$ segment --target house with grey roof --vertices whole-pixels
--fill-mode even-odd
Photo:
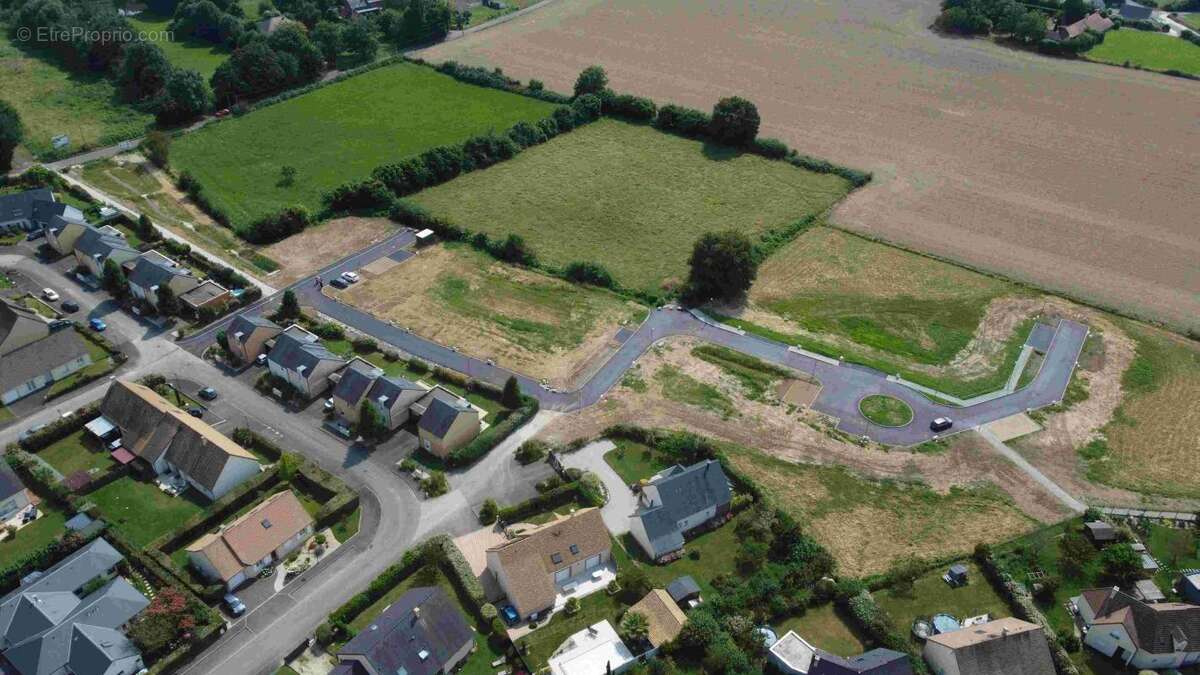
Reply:
[[[317,336],[297,325],[293,324],[278,335],[267,359],[270,372],[285,381],[308,399],[314,398],[328,389],[332,381],[330,376],[344,367],[347,362],[324,347]]]
[[[438,675],[451,672],[469,656],[475,644],[474,632],[448,595],[440,587],[418,587],[410,590],[389,606],[366,628],[362,630],[338,651],[339,664],[333,671],[333,675],[348,675],[362,673],[421,675]]]
[[[1017,675],[1052,675],[1056,672],[1045,633],[1040,626],[1016,618],[1008,617],[931,636],[925,643],[923,655],[932,672],[938,675]]]
[[[140,654],[124,632],[124,628],[149,604],[149,600],[126,580],[116,575],[116,566],[124,557],[103,539],[97,539],[44,572],[26,577],[18,588],[0,600],[0,658],[5,671],[25,675],[130,675],[144,668]]]
[[[890,649],[879,648],[851,657],[842,657],[813,646],[792,630],[768,647],[768,658],[780,671],[789,675],[912,675],[912,668],[907,655]]]
[[[1119,10],[1119,14],[1122,19],[1131,20],[1151,20],[1153,17],[1153,8],[1129,0],[1125,0]]]
[[[336,411],[344,418],[352,423],[358,422],[361,402],[376,380],[383,376],[383,370],[359,357],[355,357],[338,373],[333,376],[335,383],[331,395]]]
[[[482,429],[482,416],[479,410],[473,406],[465,399],[457,396],[442,387],[435,387],[423,395],[410,409],[421,414],[417,425],[420,445],[424,450],[436,456],[444,458],[456,450],[464,446],[476,437]]]
[[[637,510],[630,518],[631,533],[650,559],[657,560],[682,551],[686,533],[716,520],[725,518],[729,514],[732,495],[728,479],[718,461],[709,459],[686,467],[675,465],[653,476],[640,490]]]
[[[199,316],[202,309],[209,308],[218,311],[233,298],[233,294],[227,289],[211,279],[206,279],[177,297],[184,308],[192,313],[192,315]]]
[[[194,277],[189,269],[180,265],[175,261],[157,251],[149,251],[124,264],[131,294],[136,298],[144,301],[157,309],[159,288],[169,287],[177,298],[200,284],[199,280]]]
[[[82,212],[75,207],[59,202],[35,201],[34,214],[34,225],[41,227],[51,248],[61,255],[71,254],[75,243],[80,235],[90,226]]]
[[[122,265],[137,258],[140,253],[132,247],[110,227],[98,228],[89,226],[78,238],[73,249],[77,264],[85,268],[94,276],[98,278],[103,275],[103,269],[107,261],[111,259],[118,265]]]
[[[1085,628],[1084,644],[1134,670],[1154,670],[1181,669],[1200,664],[1200,605],[1171,602],[1145,602],[1115,587],[1086,590],[1071,600]]]
[[[40,229],[57,222],[56,218],[64,222],[86,222],[81,211],[75,207],[56,201],[53,192],[48,188],[37,188],[15,193],[0,195],[0,232],[12,230],[32,231]]]
[[[31,504],[30,494],[19,477],[7,463],[3,461],[0,465],[0,519],[8,519]]]
[[[226,330],[226,334],[229,350],[233,357],[240,363],[244,365],[250,364],[273,344],[273,340],[283,331],[282,327],[263,317],[242,313],[233,319]]]
[[[429,388],[402,378],[386,376],[383,370],[356,356],[341,372],[333,376],[336,381],[331,397],[339,415],[353,425],[359,421],[362,403],[366,402],[382,415],[389,430],[394,430],[407,423],[412,414],[411,407],[430,392]]]
[[[374,408],[380,412],[390,430],[394,430],[407,423],[412,417],[412,405],[426,395],[428,390],[424,387],[407,379],[387,376],[383,376],[376,379],[367,393],[366,398]]]
[[[34,311],[0,297],[0,404],[10,404],[76,372],[92,363],[92,356],[84,339],[70,324],[54,328]]]

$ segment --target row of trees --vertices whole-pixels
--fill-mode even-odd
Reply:
[[[15,149],[20,144],[24,137],[24,126],[16,109],[6,101],[0,99],[0,174],[6,173],[10,170]]]

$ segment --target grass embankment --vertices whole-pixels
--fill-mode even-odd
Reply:
[[[223,210],[235,225],[242,225],[287,206],[302,205],[318,211],[324,191],[348,181],[365,178],[379,165],[394,162],[436,146],[461,143],[469,137],[492,130],[503,131],[520,120],[537,120],[552,113],[552,104],[501,91],[468,85],[419,65],[401,63],[380,68],[254,112],[243,117],[214,124],[177,140],[172,149],[172,165],[176,172],[188,171],[200,181],[214,205]],[[280,178],[283,166],[296,168],[295,182],[286,185]]]
[[[1106,33],[1104,41],[1083,55],[1090,60],[1117,65],[1128,65],[1161,72],[1172,70],[1200,76],[1200,47],[1180,38],[1158,33],[1129,29],[1123,29]]]
[[[754,237],[830,208],[850,190],[843,178],[809,172],[784,163],[658,132],[653,128],[604,119],[528,150],[510,161],[421,192],[411,199],[436,215],[497,239],[513,233],[522,236],[543,263],[560,267],[577,260],[602,264],[619,283],[632,289],[658,292],[665,286],[674,286],[686,278],[688,258],[695,240],[706,231],[734,228]]]
[[[797,376],[793,372],[762,360],[725,347],[708,344],[694,347],[691,355],[718,366],[723,372],[732,377],[740,384],[749,400],[762,401],[781,379]]]
[[[878,425],[888,427],[901,427],[910,423],[913,417],[913,412],[907,403],[894,397],[883,395],[872,395],[862,399],[859,403],[860,410],[867,419]]]
[[[664,398],[681,403],[698,407],[714,412],[727,419],[736,415],[736,409],[732,399],[718,388],[714,386],[696,379],[685,373],[677,366],[670,364],[663,364],[653,375],[654,381],[658,383]]]

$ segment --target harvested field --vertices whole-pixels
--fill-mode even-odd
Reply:
[[[846,194],[850,184],[840,177],[810,172],[788,164],[667,134],[642,126],[604,119],[525,151],[514,159],[424,191],[410,198],[436,215],[499,240],[512,233],[521,235],[543,262],[560,267],[575,261],[600,263],[625,287],[653,292],[678,284],[687,276],[687,261],[696,239],[707,231],[733,228],[753,238],[829,208]]]
[[[681,0],[581,0],[553,4],[500,26],[421,51],[423,58],[500,66],[509,75],[543,80],[552,88],[568,92],[579,71],[594,62],[605,65],[614,89],[708,110],[719,96],[736,93],[756,101],[763,118],[762,134],[781,138],[806,153],[875,172],[876,182],[854,193],[833,215],[837,224],[1057,290],[1181,325],[1200,327],[1200,241],[1195,235],[1194,185],[1200,172],[1200,131],[1189,111],[1200,109],[1200,91],[1195,82],[1151,73],[1046,57],[984,41],[943,38],[927,30],[939,8],[933,1],[814,3],[698,3]]]
[[[279,275],[272,277],[272,283],[281,288],[307,276],[354,252],[359,251],[384,239],[395,231],[395,226],[385,218],[371,218],[347,217],[325,222],[263,249],[262,253],[282,265]]]
[[[337,296],[342,300],[423,336],[477,357],[494,359],[498,364],[565,387],[586,376],[616,348],[612,339],[621,325],[634,326],[645,318],[645,308],[604,290],[574,285],[552,277],[503,264],[465,245],[451,244],[429,248],[377,278],[365,272],[364,281]]]

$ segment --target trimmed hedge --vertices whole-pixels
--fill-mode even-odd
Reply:
[[[1058,640],[1054,629],[1048,620],[1036,605],[1030,595],[1018,592],[1015,584],[1001,572],[990,554],[990,547],[976,548],[977,555],[973,556],[983,572],[985,577],[995,590],[1007,603],[1015,616],[1038,625],[1042,627],[1057,671],[1061,675],[1079,675],[1079,671],[1071,660],[1070,656]]]
[[[100,401],[78,408],[70,417],[60,418],[48,424],[47,427],[30,435],[17,443],[10,444],[8,448],[10,452],[15,446],[32,453],[45,448],[67,437],[83,428],[86,424],[100,415]]]
[[[535,398],[528,396],[522,396],[523,406],[510,413],[502,420],[492,425],[468,444],[450,453],[446,459],[447,467],[465,467],[480,459],[533,417],[539,409],[539,403]]]
[[[838,597],[838,604],[849,610],[849,614],[862,631],[872,638],[876,644],[908,655],[914,674],[923,675],[930,673],[921,655],[906,637],[895,628],[894,622],[888,613],[876,603],[870,592],[864,589],[855,595],[848,597]]]
[[[565,505],[577,499],[586,503],[587,499],[581,489],[580,481],[573,481],[562,485],[517,504],[501,508],[498,512],[498,519],[508,523],[518,522],[524,519]]]

